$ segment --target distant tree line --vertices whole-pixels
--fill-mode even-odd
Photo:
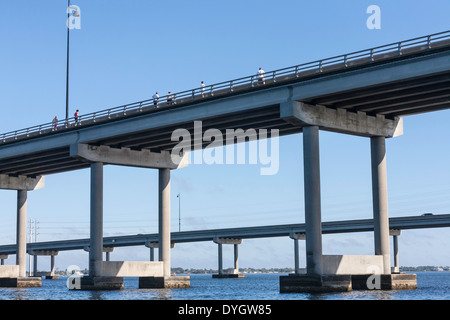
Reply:
[[[419,266],[417,267],[400,267],[400,271],[450,271],[450,266]]]
[[[242,273],[290,273],[294,272],[294,268],[239,268],[239,272]],[[176,267],[171,269],[172,273],[179,274],[213,274],[218,273],[218,269],[197,269],[193,268],[185,269],[180,267]],[[230,271],[234,269],[230,268],[228,269],[224,269],[224,272]]]

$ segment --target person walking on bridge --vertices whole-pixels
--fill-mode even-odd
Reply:
[[[167,101],[168,105],[173,105],[173,97],[170,91],[169,90],[167,97]]]
[[[204,81],[201,81],[201,93],[202,99],[204,96],[205,86]]]
[[[53,126],[52,131],[53,131],[57,130],[58,122],[57,116],[55,116],[52,121]]]
[[[157,91],[152,97],[153,99],[154,107],[157,108],[158,106],[159,99],[159,95]]]
[[[74,124],[76,127],[79,123],[80,124],[79,112],[78,108],[74,114],[75,123]]]
[[[257,73],[258,84],[261,84],[261,82],[264,86],[265,82],[265,74],[264,69],[263,71],[261,67],[260,67]]]

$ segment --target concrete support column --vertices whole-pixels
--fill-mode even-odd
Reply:
[[[304,167],[305,218],[306,244],[306,254],[307,274],[322,275],[322,246],[321,207],[320,178],[319,143],[319,128],[316,126],[303,127],[303,145]]]
[[[372,176],[373,211],[374,223],[374,231],[375,253],[377,255],[382,255],[384,261],[382,273],[387,274],[391,274],[390,265],[389,230],[388,204],[387,187],[386,151],[385,148],[385,137],[371,137],[371,154]]]
[[[399,272],[399,261],[398,242],[398,236],[401,235],[401,230],[399,229],[392,229],[388,232],[393,236],[393,248],[394,266],[393,271],[397,273]]]
[[[295,274],[299,274],[300,273],[299,270],[299,246],[298,239],[294,239],[294,260],[295,258],[294,265],[294,270]]]
[[[164,277],[170,277],[171,267],[170,249],[171,245],[170,224],[170,169],[159,169],[159,246],[159,261],[164,261]]]
[[[239,267],[238,266],[238,244],[234,244],[234,271],[237,275]]]
[[[105,261],[110,261],[110,252],[106,252],[106,256]]]
[[[103,243],[103,163],[93,163],[91,166],[91,172],[90,217],[90,239],[89,262],[89,276],[92,277],[99,276],[99,268],[102,261]]]
[[[55,273],[55,256],[53,255],[51,255],[50,268],[50,274],[52,277]]]
[[[220,243],[218,243],[218,274],[221,275],[223,274],[223,253],[222,244]]]
[[[299,240],[305,240],[305,233],[297,233],[293,232],[290,234],[290,238],[294,240],[294,273],[298,275],[299,274],[300,274],[299,255]]]
[[[155,260],[154,257],[154,248],[152,248],[154,247],[150,248],[150,261],[154,261]]]
[[[394,261],[394,270],[395,272],[399,272],[399,264],[398,247],[398,236],[394,235],[393,237]]]
[[[38,257],[35,253],[33,256],[33,276],[36,277],[37,277],[38,272],[37,263],[37,259]]]
[[[17,225],[16,242],[17,246],[16,255],[16,264],[19,265],[19,277],[26,277],[26,259],[27,243],[26,239],[27,231],[26,233],[27,217],[27,191],[23,190],[18,190],[17,197]]]

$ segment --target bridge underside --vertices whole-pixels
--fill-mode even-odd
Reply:
[[[361,113],[393,119],[404,116],[446,109],[450,108],[450,73],[446,72],[428,76],[372,86],[364,87],[353,90],[313,96],[299,100],[313,106],[322,106],[335,110],[345,110],[350,113]],[[198,117],[195,121],[202,121],[202,136],[209,129],[217,129],[222,132],[224,142],[226,129],[242,130],[255,129],[257,133],[261,129],[267,129],[270,138],[270,129],[279,129],[279,136],[301,133],[303,129],[301,124],[291,123],[280,117],[280,103],[264,106],[208,117]],[[70,142],[60,147],[53,148],[50,141],[47,147],[35,152],[27,152],[19,157],[4,158],[0,167],[0,173],[12,176],[28,176],[33,177],[89,168],[90,163],[75,158],[70,155]],[[192,148],[204,148],[212,143],[208,141],[194,141],[194,120],[190,120],[160,127],[151,126],[148,130],[131,131],[124,134],[86,141],[89,145],[100,146],[108,146],[112,148],[129,148],[133,150],[149,150],[153,152],[160,152],[164,150],[171,150],[180,142],[171,140],[172,133],[177,129],[188,129],[192,136]],[[184,109],[188,110],[190,106],[180,106],[174,112]],[[50,139],[57,135],[49,135]],[[32,143],[36,139],[32,139],[28,142]],[[73,132],[69,130],[67,134]]]

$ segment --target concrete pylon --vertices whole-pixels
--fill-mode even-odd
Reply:
[[[91,171],[90,214],[90,240],[89,263],[89,277],[95,277],[100,275],[100,265],[102,261],[103,243],[103,163],[91,163]]]
[[[26,237],[27,231],[26,233],[27,205],[27,190],[17,190],[17,225],[16,242],[17,246],[16,257],[16,263],[19,267],[19,277],[26,277],[26,248],[27,244]]]
[[[388,205],[387,180],[386,155],[385,144],[385,137],[371,137],[371,156],[372,178],[373,209],[374,229],[375,255],[383,255],[383,267],[382,274],[391,274],[390,261],[389,228]]]
[[[396,273],[398,273],[400,272],[399,267],[399,260],[398,241],[398,236],[402,235],[401,234],[401,230],[397,229],[391,229],[389,232],[390,235],[393,236],[393,249],[394,265],[393,270],[390,270]]]
[[[163,263],[162,278],[161,276],[139,277],[139,288],[186,288],[190,287],[190,277],[186,276],[171,276],[171,256],[170,251],[172,244],[171,245],[170,222],[170,169],[167,168],[163,169],[159,169],[159,185],[158,216],[159,224],[158,229],[159,233],[158,240],[158,251],[159,261]]]
[[[164,277],[170,277],[171,268],[170,253],[171,240],[170,237],[170,169],[159,169],[159,240],[160,248],[158,252],[159,254],[159,260],[164,262]]]
[[[242,239],[234,238],[220,238],[220,237],[213,240],[218,246],[218,274],[213,274],[212,277],[215,278],[243,278],[245,274],[239,274],[238,257],[238,245],[242,243]],[[223,269],[223,244],[234,244],[234,268],[232,273],[225,273]]]
[[[322,275],[322,243],[321,210],[320,170],[319,149],[319,127],[315,126],[303,127],[303,146],[304,168],[304,182],[305,204],[306,254],[307,274],[318,275]]]

